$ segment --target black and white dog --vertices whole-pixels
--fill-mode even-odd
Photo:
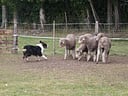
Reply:
[[[41,41],[38,43],[40,44],[36,44],[36,46],[32,45],[25,45],[23,48],[23,59],[26,59],[28,62],[28,57],[33,56],[31,55],[38,57],[38,58],[42,56],[45,60],[49,59],[44,55],[44,48],[47,48],[47,44]],[[39,58],[38,60],[40,60]]]

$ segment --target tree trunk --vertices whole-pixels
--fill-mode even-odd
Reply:
[[[118,0],[115,0],[114,6],[115,18],[115,30],[116,32],[119,31],[119,13],[118,9],[119,11],[118,6]]]
[[[44,33],[44,25],[45,21],[44,12],[42,8],[40,8],[40,21],[42,30]]]
[[[6,30],[7,24],[6,11],[6,6],[4,5],[2,5],[2,21],[1,28],[5,28]]]
[[[87,19],[86,17],[87,20],[89,32],[91,30],[90,21],[90,15],[88,7],[86,10],[87,14]]]
[[[95,21],[95,22],[98,21],[99,21],[97,14],[93,5],[92,0],[88,0],[90,4],[91,8]]]
[[[112,23],[112,4],[111,0],[108,0],[107,7],[107,23]]]
[[[95,24],[97,24],[96,22],[101,22],[100,21],[99,18],[97,14],[93,5],[92,0],[88,0],[90,4],[91,8],[95,21]],[[100,27],[102,26],[99,26],[99,23],[98,23],[98,29],[96,30],[101,31]],[[95,30],[95,33],[93,34],[95,34],[99,33]]]
[[[107,18],[108,28],[108,32],[110,32],[110,28],[112,21],[112,4],[111,0],[108,0],[107,5]]]

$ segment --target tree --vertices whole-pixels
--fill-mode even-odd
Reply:
[[[6,9],[6,5],[5,4],[6,0],[1,0],[2,12],[2,19],[1,28],[5,28],[6,30],[7,22]]]
[[[107,19],[108,27],[108,31],[110,31],[110,25],[112,22],[112,1],[111,0],[107,0]]]
[[[39,11],[40,15],[40,19],[41,27],[44,33],[44,27],[45,19],[44,12],[42,8],[40,8],[40,13]]]
[[[7,22],[6,11],[6,7],[3,3],[2,8],[2,21],[1,28],[5,28],[6,30]]]
[[[88,0],[90,4],[91,8],[95,21],[95,22],[98,21],[99,21],[98,18],[97,14],[93,5],[92,0]]]
[[[106,0],[108,1],[107,4],[107,23],[112,23],[112,4],[111,0]]]
[[[21,22],[36,23],[40,23],[40,19],[39,14],[40,9],[42,8],[44,11],[46,23],[52,23],[54,19],[58,24],[59,22],[64,23],[65,21],[65,14],[66,12],[67,22],[72,23],[87,22],[87,19],[84,18],[90,18],[90,21],[93,22],[97,20],[98,20],[98,22],[100,17],[100,22],[116,23],[115,26],[117,26],[117,24],[119,21],[124,22],[128,22],[128,4],[127,0],[0,0],[0,4],[1,8],[0,9],[6,10],[7,11],[2,13],[4,14],[6,13],[7,15],[5,16],[9,22],[11,21],[12,23],[13,12],[16,11],[18,16],[18,21]],[[3,19],[1,19],[0,20],[3,22],[7,21]],[[5,5],[5,7],[2,7],[2,5]],[[0,17],[2,18],[2,16],[0,13]],[[4,24],[2,23],[1,23],[2,25]],[[115,28],[118,29],[118,27]],[[121,15],[120,13],[121,11]],[[3,16],[4,18],[4,15]]]
[[[118,3],[119,1],[118,0],[114,0],[114,11],[115,15],[114,13],[115,19],[115,31],[118,31],[119,27],[119,11],[118,7],[119,7]]]

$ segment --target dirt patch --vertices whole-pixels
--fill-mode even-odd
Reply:
[[[63,56],[50,56],[49,55],[48,60],[41,59],[43,60],[39,61],[36,61],[36,57],[30,57],[28,62],[26,62],[22,59],[22,55],[11,55],[5,56],[1,54],[0,55],[0,59],[1,57],[0,63],[1,67],[2,65],[5,66],[13,66],[17,67],[17,69],[22,71],[23,70],[33,69],[33,68],[37,70],[44,71],[44,70],[48,71],[53,70],[61,70],[59,71],[66,70],[70,70],[74,72],[76,71],[79,72],[87,72],[86,70],[100,69],[101,67],[104,70],[108,70],[107,68],[111,69],[111,68],[115,67],[119,67],[120,68],[121,66],[126,67],[128,67],[128,57],[126,56],[110,56],[109,61],[109,63],[108,64],[104,64],[101,62],[98,64],[95,63],[90,61],[91,62],[86,62],[84,59],[80,61],[76,60],[68,59],[69,60],[65,60],[64,61]]]
[[[29,58],[29,62],[26,62],[22,60],[21,56],[16,57],[14,58],[19,58],[14,60],[15,62],[19,62],[18,65],[22,67],[19,68],[23,69],[25,68],[29,69],[33,69],[33,68],[37,70],[44,71],[50,71],[59,70],[57,71],[61,70],[59,71],[65,70],[69,70],[76,73],[77,71],[77,73],[80,72],[78,73],[85,72],[86,74],[87,70],[93,71],[94,70],[100,69],[104,70],[108,70],[108,69],[110,70],[115,67],[119,67],[120,68],[121,66],[125,68],[128,67],[128,57],[126,56],[110,56],[109,61],[109,63],[108,64],[104,64],[101,62],[98,64],[95,63],[90,61],[91,62],[86,62],[85,60],[77,61],[79,60],[74,60],[70,59],[66,60],[63,59],[63,56],[51,56],[47,59],[49,60],[45,60],[43,59],[40,61],[36,61],[36,58],[35,57],[31,57]]]
[[[62,55],[58,56],[48,56],[48,60],[41,59],[43,60],[37,62],[35,57],[31,57],[29,58],[29,62],[25,62],[22,58],[22,55],[4,55],[0,54],[0,70],[7,70],[11,72],[20,74],[24,74],[28,73],[35,74],[42,76],[50,76],[46,74],[50,74],[54,75],[54,77],[63,79],[77,78],[86,76],[87,77],[91,75],[91,77],[95,77],[99,79],[105,78],[104,79],[112,82],[119,81],[127,81],[128,79],[128,57],[126,56],[110,56],[108,64],[104,64],[100,62],[101,63],[97,64],[93,62],[87,62],[84,60],[79,61],[77,60],[67,59],[69,60],[64,60]]]

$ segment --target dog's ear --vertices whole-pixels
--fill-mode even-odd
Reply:
[[[42,43],[42,41],[39,41],[39,43]]]
[[[45,44],[43,41],[40,41],[40,43]]]

